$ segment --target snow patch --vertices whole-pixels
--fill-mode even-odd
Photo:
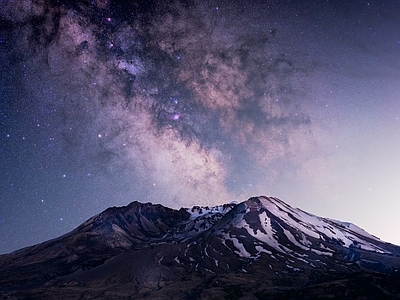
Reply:
[[[310,250],[315,253],[319,255],[332,256],[332,252],[325,252],[321,251],[311,248]]]
[[[260,214],[259,215],[259,219],[263,229],[264,229],[265,233],[257,229],[254,234],[254,230],[249,227],[247,223],[246,222],[247,226],[243,226],[251,236],[252,236],[258,240],[270,246],[278,251],[282,253],[286,253],[281,249],[281,246],[278,241],[274,238],[273,233],[273,229],[271,225],[271,221],[268,217],[265,211]]]
[[[260,253],[266,253],[270,255],[272,254],[272,252],[267,250],[262,247],[258,245],[254,247],[256,248],[255,249]]]

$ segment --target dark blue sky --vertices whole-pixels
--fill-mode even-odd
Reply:
[[[126,205],[134,200],[157,203],[172,207],[218,204],[234,200],[241,201],[256,195],[276,196],[290,204],[315,214],[352,222],[384,240],[400,244],[398,217],[400,190],[400,138],[400,3],[396,1],[247,1],[174,1],[170,3],[98,0],[90,2],[83,1],[5,2],[0,3],[0,160],[0,254],[58,236],[71,230],[90,217],[111,206]]]

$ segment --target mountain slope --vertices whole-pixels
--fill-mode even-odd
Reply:
[[[327,298],[350,299],[364,296],[370,299],[394,299],[400,296],[400,247],[384,242],[352,224],[315,216],[290,206],[277,198],[255,197],[238,204],[232,203],[214,207],[198,207],[176,210],[157,205],[134,202],[125,207],[109,209],[87,221],[70,233],[59,238],[0,257],[0,295],[7,299],[57,299],[61,298],[138,299],[145,297],[152,299],[170,298],[175,299],[241,298],[252,299],[310,299]]]

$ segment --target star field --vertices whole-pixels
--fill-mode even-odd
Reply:
[[[400,190],[400,162],[397,156],[400,151],[400,4],[394,1],[278,1],[173,1],[169,3],[154,1],[46,1],[7,2],[0,3],[0,154],[1,164],[0,187],[0,253],[5,253],[64,234],[107,207],[126,205],[133,201],[160,203],[173,208],[241,201],[256,195],[276,196],[294,206],[319,215],[354,223],[386,241],[400,244],[398,217]]]

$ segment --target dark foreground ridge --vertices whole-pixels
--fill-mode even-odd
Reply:
[[[400,247],[381,241],[355,225],[312,215],[290,206],[277,198],[253,197],[243,203],[175,210],[159,205],[134,202],[125,207],[113,207],[90,219],[73,231],[56,239],[0,256],[0,299],[234,299],[400,299]]]

